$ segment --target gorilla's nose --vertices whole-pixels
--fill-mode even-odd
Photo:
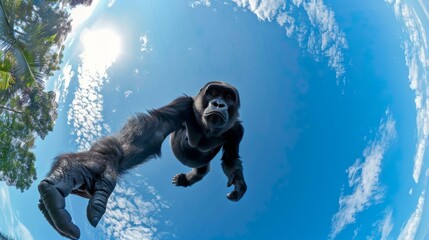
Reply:
[[[225,101],[224,103],[222,100],[216,99],[212,101],[211,102],[211,103],[214,107],[219,108],[221,109],[226,107]]]

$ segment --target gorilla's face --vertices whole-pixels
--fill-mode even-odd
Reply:
[[[194,108],[198,120],[202,126],[207,136],[216,136],[221,134],[231,128],[238,118],[239,98],[237,90],[231,85],[221,82],[210,82],[205,86],[195,98]]]

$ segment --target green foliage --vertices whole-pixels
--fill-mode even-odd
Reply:
[[[50,130],[52,132],[57,115],[56,111],[57,105],[54,92],[45,92],[40,88],[30,88],[27,101],[23,103],[21,98],[16,97],[10,100],[11,108],[0,105],[0,120],[0,179],[4,181],[9,185],[13,185],[17,188],[23,190],[28,189],[36,178],[35,161],[35,156],[32,150],[34,146],[36,135],[44,139]]]
[[[8,88],[11,84],[13,84],[15,80],[14,79],[11,72],[12,70],[12,63],[5,53],[4,55],[4,53],[1,51],[0,52],[0,59],[2,59],[2,61],[0,61],[0,90],[4,90]]]
[[[63,44],[68,34],[71,30],[71,20],[69,16],[69,4],[84,4],[91,1],[74,1],[64,0],[60,1],[36,0],[0,0],[0,180],[14,186],[22,191],[28,189],[36,178],[35,162],[36,158],[32,150],[37,137],[44,139],[53,128],[57,115],[57,105],[54,92],[44,92],[45,80],[53,75],[55,71],[59,70],[63,55],[64,48]]]
[[[0,178],[9,185],[14,185],[19,189],[24,190],[29,188],[31,184],[36,178],[36,171],[34,165],[35,157],[31,150],[34,145],[35,136],[31,133],[31,129],[14,116],[9,117],[4,117],[0,123],[0,127],[2,130],[0,133],[0,157]]]
[[[0,69],[0,90],[4,90],[8,88],[14,81],[11,73],[7,71],[4,71]]]
[[[36,136],[38,136],[44,139],[50,130],[52,131],[57,116],[56,109],[57,105],[54,92],[45,92],[40,88],[31,88],[28,93],[28,98],[24,103],[22,98],[16,97],[10,100],[10,107],[0,106],[0,112],[4,113],[0,115],[0,179],[10,185],[14,185],[19,189],[24,190],[29,188],[31,184],[36,178],[35,162],[35,157],[32,151]]]

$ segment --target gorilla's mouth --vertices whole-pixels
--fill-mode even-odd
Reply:
[[[215,125],[223,125],[226,121],[226,117],[221,113],[217,111],[213,111],[206,113],[204,116],[209,122]]]

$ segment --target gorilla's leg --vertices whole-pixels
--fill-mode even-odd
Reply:
[[[172,180],[172,183],[177,186],[181,186],[186,187],[190,186],[199,181],[209,172],[209,164],[199,168],[193,168],[191,172],[184,174],[186,173],[181,173],[174,176]]]

